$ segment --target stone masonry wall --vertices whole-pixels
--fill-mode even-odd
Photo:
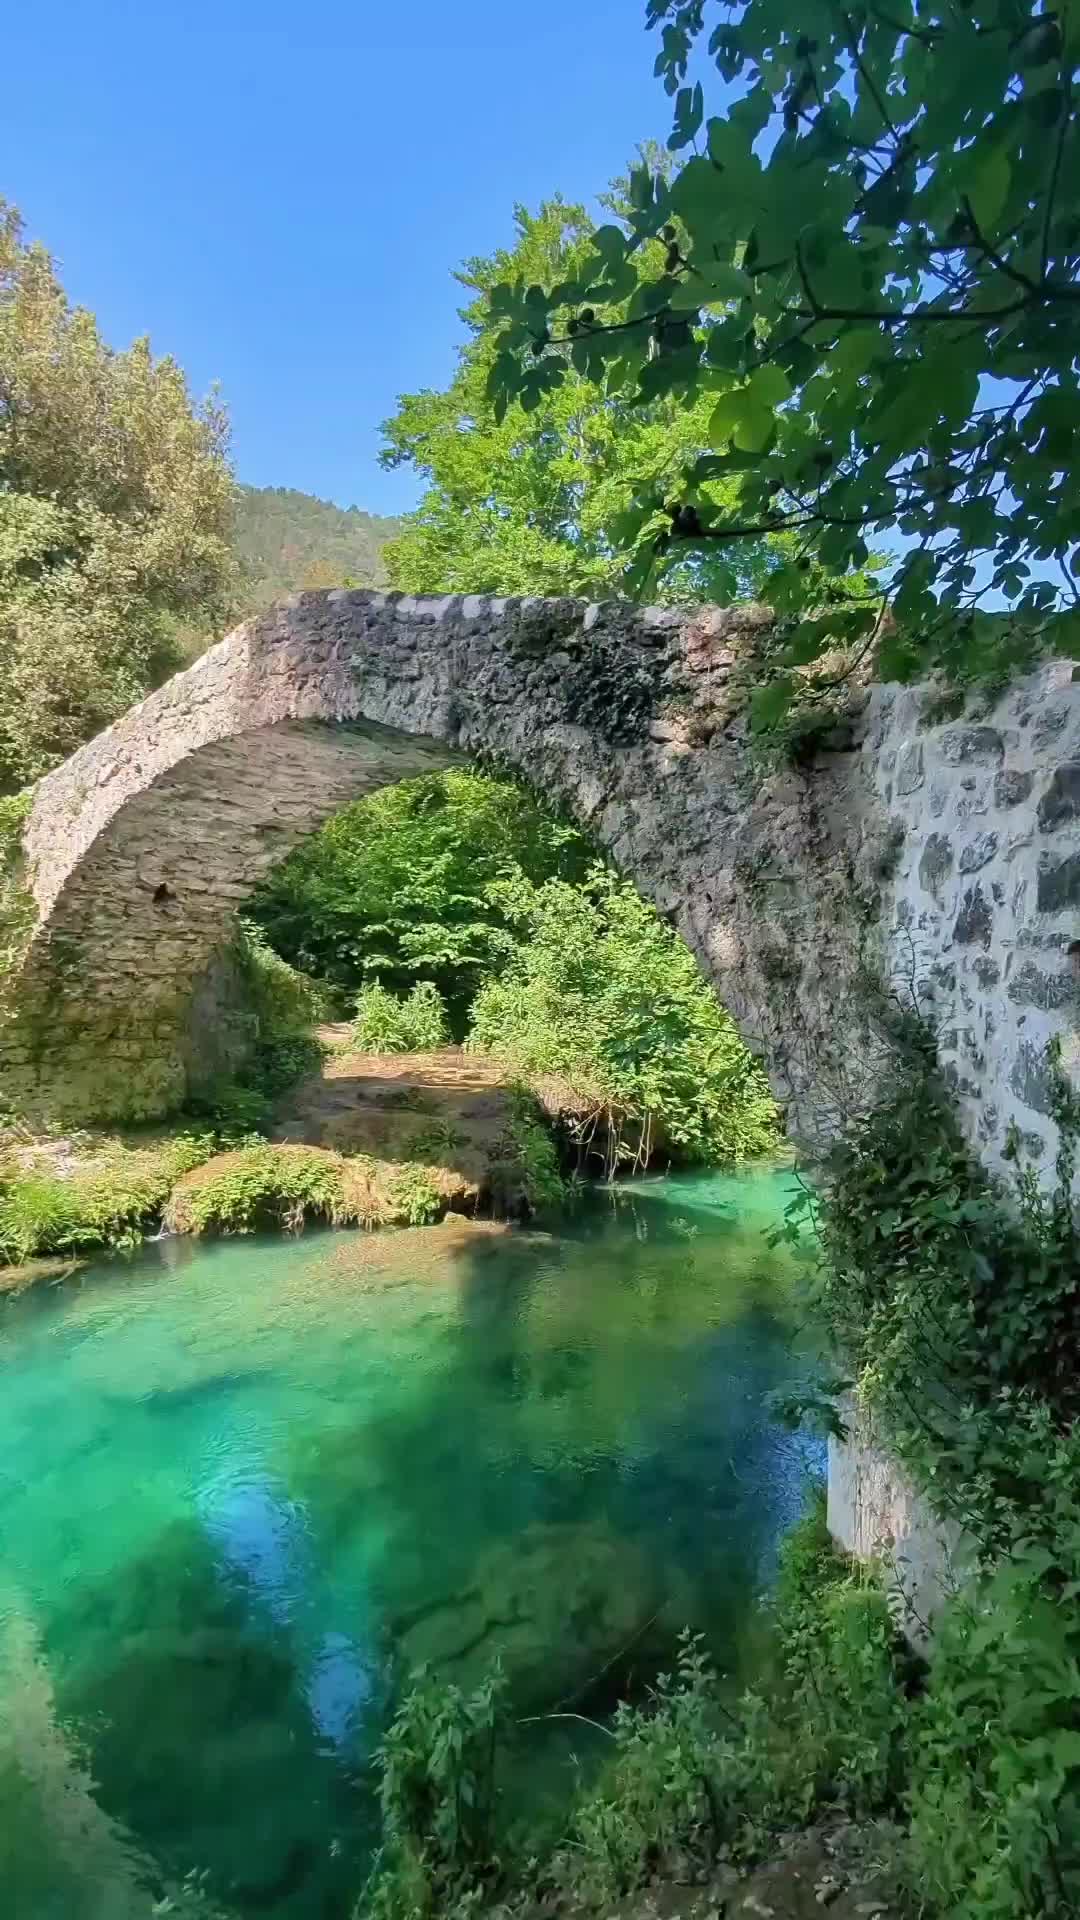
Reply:
[[[425,600],[359,592],[306,593],[229,637],[42,781],[25,836],[27,876],[40,915],[7,1025],[0,1033],[0,1077],[8,1099],[38,1117],[61,1121],[147,1117],[176,1106],[228,1048],[212,981],[236,914],[258,879],[303,836],[358,792],[424,769],[475,756],[519,772],[572,814],[678,928],[751,1040],[766,1055],[776,1090],[803,1131],[852,1076],[851,1027],[833,1014],[855,967],[859,944],[836,910],[859,900],[864,931],[876,919],[877,826],[864,827],[858,752],[835,753],[810,775],[759,776],[728,684],[742,652],[769,618],[759,610],[673,612],[561,601]]]
[[[1057,1035],[1067,1071],[1080,1075],[1080,689],[1069,663],[1057,662],[1030,676],[995,703],[946,723],[928,724],[934,698],[924,689],[880,689],[873,695],[865,757],[868,782],[903,842],[888,911],[887,954],[893,980],[912,983],[918,1003],[936,1025],[941,1059],[953,1083],[970,1135],[989,1165],[999,1166],[1011,1126],[1019,1130],[1025,1149],[1049,1171],[1056,1145],[1047,1081],[1046,1044]]]
[[[144,1117],[167,1110],[243,1041],[224,1014],[221,961],[237,911],[264,872],[348,799],[379,784],[470,757],[512,768],[568,810],[677,927],[766,1066],[797,1134],[817,1144],[867,1097],[883,1057],[866,979],[882,972],[934,1018],[973,1140],[995,1162],[1013,1121],[1048,1167],[1056,1144],[1046,1093],[1045,1041],[1059,1034],[1067,1067],[1077,1071],[1080,914],[1080,686],[1063,662],[1036,673],[987,711],[937,719],[931,690],[876,687],[810,767],[764,773],[731,683],[769,616],[761,609],[642,610],[569,601],[438,599],[340,591],[304,594],[230,636],[41,782],[24,839],[38,923],[0,1040],[0,1080],[7,1098],[49,1119]]]

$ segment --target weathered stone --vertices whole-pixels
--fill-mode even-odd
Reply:
[[[919,864],[919,876],[922,886],[940,901],[942,884],[952,867],[954,858],[952,843],[947,835],[934,832],[928,836]]]
[[[1052,745],[1067,723],[1068,713],[1064,706],[1055,705],[1044,709],[1036,719],[1033,730],[1033,741],[1037,750],[1043,750]]]
[[[980,955],[975,960],[973,964],[973,970],[980,986],[985,990],[989,990],[999,983],[1001,976],[1001,969],[996,961],[988,957]]]
[[[921,742],[908,742],[899,754],[895,784],[897,795],[908,796],[922,787],[925,778],[923,748]]]
[[[1009,769],[998,772],[995,776],[993,788],[994,805],[1003,808],[1008,808],[1022,803],[1029,797],[1034,783],[1034,776],[1033,772]]]
[[[1037,814],[1038,825],[1043,832],[1049,832],[1080,815],[1080,761],[1064,762],[1055,770],[1049,786],[1038,803]]]
[[[967,762],[983,765],[990,765],[1002,758],[1004,751],[1004,742],[1001,734],[996,728],[986,726],[950,729],[942,735],[940,742],[940,754],[951,766]]]
[[[816,1145],[867,1098],[889,1053],[862,985],[868,967],[908,992],[911,980],[939,982],[938,1019],[969,1022],[985,1043],[989,973],[975,972],[976,955],[1001,967],[1039,925],[1038,946],[1076,934],[1065,912],[1080,882],[1080,820],[1061,822],[1045,859],[1001,830],[1008,805],[1049,788],[1055,768],[1080,759],[1080,690],[1043,670],[987,707],[986,722],[927,719],[925,690],[871,688],[851,716],[864,740],[862,755],[828,753],[767,782],[748,740],[744,697],[721,685],[769,616],[759,609],[665,609],[337,592],[304,594],[229,637],[40,784],[26,834],[27,877],[40,917],[18,984],[19,1021],[0,1028],[0,1074],[8,1100],[56,1120],[159,1114],[214,1072],[231,1070],[251,1043],[244,985],[218,964],[248,894],[300,839],[354,796],[423,769],[490,757],[512,767],[572,815],[676,927],[766,1065],[794,1132]],[[1001,995],[983,1065],[958,1088],[962,1117],[974,1138],[979,1104],[1002,1086],[1026,1019],[1032,1041],[1071,1033],[1073,1008],[1039,1009]],[[1050,702],[1072,717],[1040,757],[1025,735],[1028,774],[998,764],[1019,750],[1017,718]],[[1007,887],[959,878],[956,854],[993,833],[1010,853]],[[910,790],[882,804],[891,758]],[[1060,917],[1033,914],[1036,880]],[[958,822],[994,808],[997,814],[958,834]],[[1034,805],[1020,817],[1034,835]],[[799,965],[776,966],[786,949]]]
[[[979,870],[993,859],[998,849],[998,834],[992,830],[979,834],[970,842],[961,849],[958,865],[959,872],[963,874],[972,873]]]
[[[1007,989],[1008,997],[1014,1004],[1037,1007],[1045,1011],[1058,1010],[1077,1003],[1080,993],[1080,985],[1070,969],[1063,973],[1050,974],[1037,967],[1033,960],[1027,960],[1011,978]]]
[[[980,944],[985,948],[989,946],[993,923],[993,911],[980,886],[977,882],[974,887],[966,890],[963,896],[960,910],[953,928],[953,940],[962,945]]]
[[[1047,1116],[1052,1115],[1054,1100],[1054,1083],[1052,1071],[1044,1050],[1025,1040],[1019,1046],[1009,1077],[1009,1085],[1023,1103],[1034,1111]]]
[[[811,1138],[829,1076],[871,1072],[883,1053],[868,1014],[836,1020],[849,981],[855,1005],[862,922],[890,884],[885,872],[860,873],[864,769],[852,754],[827,754],[812,769],[762,782],[740,711],[720,737],[697,725],[675,739],[683,712],[710,711],[709,678],[721,652],[737,653],[770,616],[759,609],[647,609],[559,600],[424,599],[341,590],[303,594],[231,635],[39,784],[25,845],[40,922],[19,981],[20,1032],[0,1031],[0,1072],[7,1098],[46,1120],[143,1118],[176,1106],[209,1077],[242,1060],[251,1038],[241,983],[212,975],[249,893],[303,836],[357,795],[410,775],[484,756],[514,767],[617,857],[645,896],[664,906],[770,1071],[794,1130]],[[785,943],[814,962],[779,983],[764,964],[781,917]],[[138,1057],[125,1061],[112,1043],[121,1027]]]
[[[1080,905],[1080,851],[1058,861],[1045,854],[1040,858],[1037,887],[1037,907],[1040,912],[1057,913]]]

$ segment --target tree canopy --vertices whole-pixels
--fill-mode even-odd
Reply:
[[[739,0],[714,14],[704,0],[648,0],[648,24],[661,32],[657,70],[675,101],[670,145],[684,157],[672,175],[645,164],[632,173],[628,222],[598,225],[571,273],[506,276],[488,295],[489,316],[502,328],[488,388],[497,416],[549,407],[567,384],[586,376],[621,408],[709,407],[708,448],[638,494],[636,513],[619,527],[639,590],[679,552],[736,554],[767,532],[793,534],[797,551],[769,582],[769,600],[791,618],[786,665],[804,665],[838,642],[880,645],[881,671],[904,678],[933,663],[971,672],[1047,645],[1074,651],[1080,631],[1080,469],[1074,459],[1080,416],[1077,353],[1080,348],[1080,9],[1052,12],[1010,0],[807,1],[794,15],[786,0]],[[881,620],[882,604],[821,606],[813,562],[835,572],[864,565],[871,541],[893,535],[892,621]],[[723,81],[722,111],[707,119],[704,88],[710,63]],[[729,489],[719,510],[711,491],[718,479]]]
[[[0,692],[0,792],[35,778],[104,726],[182,662],[186,636],[214,627],[228,613],[235,573],[230,541],[233,487],[226,459],[226,422],[215,400],[193,407],[181,369],[169,358],[155,360],[145,339],[118,353],[103,343],[92,314],[69,304],[46,250],[25,242],[18,212],[0,200],[0,648],[5,666]]]
[[[494,406],[488,392],[501,341],[489,302],[494,289],[511,278],[529,283],[581,274],[591,253],[586,209],[554,197],[534,213],[516,208],[514,247],[466,263],[457,278],[475,296],[461,313],[469,332],[448,389],[403,395],[396,414],[384,424],[384,466],[412,465],[428,479],[428,490],[384,555],[394,586],[413,592],[459,591],[601,597],[624,591],[627,567],[623,524],[640,488],[669,486],[707,442],[708,402],[684,405],[665,395],[644,408],[596,380],[590,368],[568,364],[562,381],[538,394],[535,405]],[[669,550],[653,584],[658,598],[704,599],[759,592],[778,555],[765,540],[743,543],[735,555],[709,550]],[[722,484],[711,489],[718,509],[731,490]],[[625,201],[617,186],[608,198],[615,210]]]
[[[357,800],[296,849],[263,883],[251,911],[275,949],[295,966],[348,993],[373,981],[399,993],[430,979],[449,1002],[456,1031],[463,1032],[467,1008],[480,983],[504,962],[513,944],[514,911],[499,887],[505,882],[540,883],[555,875],[571,881],[584,877],[593,856],[579,832],[550,813],[525,787],[463,771],[448,771],[396,784]]]

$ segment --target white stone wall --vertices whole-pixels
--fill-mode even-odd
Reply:
[[[888,970],[901,993],[912,984],[919,1006],[934,1021],[944,1068],[952,1081],[972,1140],[986,1164],[997,1169],[1012,1125],[1045,1179],[1052,1179],[1056,1141],[1045,1060],[1047,1041],[1060,1037],[1063,1066],[1080,1082],[1080,689],[1071,663],[1057,662],[1026,678],[993,705],[946,722],[927,724],[934,697],[924,688],[875,690],[864,756],[868,779],[901,843],[885,933]]]
[[[829,1439],[827,1517],[830,1532],[839,1545],[858,1559],[879,1558],[885,1567],[888,1594],[899,1626],[913,1645],[923,1646],[931,1636],[942,1607],[955,1591],[970,1563],[969,1544],[956,1526],[938,1521],[899,1464],[852,1406],[847,1406],[848,1440]]]

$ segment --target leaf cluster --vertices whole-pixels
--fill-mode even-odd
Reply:
[[[580,1136],[587,1147],[595,1135],[612,1173],[618,1164],[646,1164],[655,1152],[675,1159],[730,1162],[767,1151],[776,1141],[777,1114],[762,1072],[706,985],[685,945],[631,886],[600,865],[594,867],[583,887],[552,880],[537,888],[518,886],[515,910],[520,922],[520,940],[504,973],[482,987],[474,1003],[468,1045],[498,1054],[527,1076],[552,1075],[566,1081],[578,1096]]]
[[[537,884],[551,877],[580,879],[593,856],[580,834],[517,783],[457,771],[430,775],[382,789],[345,808],[274,871],[251,903],[250,911],[272,946],[291,963],[348,994],[376,982],[400,999],[420,980],[431,981],[446,1000],[452,1032],[461,1037],[477,986],[504,963],[513,943],[512,922],[494,883],[521,875]]]
[[[694,552],[789,534],[794,551],[768,583],[773,605],[800,616],[792,645],[804,661],[835,645],[878,644],[882,675],[906,679],[936,663],[966,675],[1007,669],[1046,646],[1074,650],[1080,609],[1077,437],[1080,426],[1080,16],[1007,0],[974,0],[960,8],[930,0],[847,6],[812,0],[794,17],[786,0],[738,0],[710,25],[706,0],[648,0],[648,23],[661,33],[657,69],[675,103],[670,146],[684,157],[674,171],[642,165],[631,174],[626,223],[596,226],[583,261],[558,279],[509,277],[489,292],[489,312],[503,332],[488,382],[495,411],[549,402],[580,367],[618,404],[710,407],[707,448],[690,460],[664,498],[654,493],[620,533],[646,576],[674,542]],[[868,604],[821,609],[816,567],[836,575],[866,567],[872,542],[890,539],[892,623]],[[705,56],[724,83],[724,110],[707,118],[703,81],[689,81],[690,61]],[[719,511],[700,492],[718,480],[731,490]],[[662,506],[670,523],[658,541],[654,516]],[[987,594],[1009,613],[986,611]]]

